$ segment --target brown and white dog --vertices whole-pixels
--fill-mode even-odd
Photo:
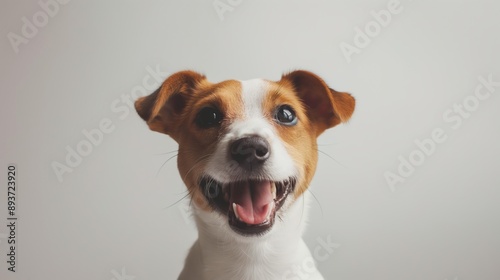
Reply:
[[[188,255],[179,279],[196,280],[228,279],[233,280],[258,279],[324,279],[313,264],[308,263],[307,275],[294,275],[294,267],[303,267],[312,257],[301,236],[305,224],[306,206],[309,195],[306,191],[315,172],[317,161],[317,147],[316,138],[327,129],[348,120],[354,111],[355,99],[349,94],[332,90],[319,76],[307,71],[299,70],[283,75],[280,81],[257,79],[244,81],[230,80],[212,84],[201,74],[191,71],[178,72],[167,78],[160,88],[150,95],[138,99],[135,104],[137,112],[147,123],[151,130],[167,134],[178,143],[178,169],[189,193],[199,235]]]

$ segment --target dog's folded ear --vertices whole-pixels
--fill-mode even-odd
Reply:
[[[180,117],[185,110],[189,98],[193,95],[194,89],[201,83],[206,80],[205,76],[193,71],[181,71],[169,76],[163,83],[161,87],[151,94],[147,96],[139,98],[135,103],[136,110],[140,117],[146,121],[151,130],[171,135],[176,131],[179,124]]]
[[[309,118],[317,129],[317,136],[325,130],[343,122],[347,122],[350,118],[355,108],[355,99],[350,94],[343,92],[338,92],[332,89],[318,76],[310,72],[302,70],[298,70],[289,73],[282,76],[281,82],[286,81],[290,83],[304,105]]]

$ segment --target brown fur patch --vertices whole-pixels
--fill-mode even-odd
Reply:
[[[278,106],[285,104],[291,106],[294,110],[298,119],[297,125],[291,126],[285,126],[276,122],[272,113],[266,116],[273,125],[279,136],[282,140],[287,151],[294,161],[299,170],[300,174],[296,185],[295,194],[295,198],[299,197],[308,187],[316,169],[317,155],[316,134],[313,125],[309,120],[304,105],[297,97],[292,86],[285,84],[270,82],[270,89],[266,99],[264,99],[263,106],[265,112],[275,112]]]
[[[186,108],[182,116],[178,121],[183,129],[179,129],[175,138],[178,139],[179,146],[178,161],[178,169],[183,180],[192,196],[193,200],[198,206],[207,211],[211,210],[199,187],[199,180],[202,175],[210,156],[214,153],[220,136],[224,134],[229,124],[235,119],[242,118],[243,106],[241,95],[241,86],[239,82],[230,80],[215,84],[206,84],[196,89],[194,93],[195,98],[192,99],[187,103]],[[209,106],[218,108],[224,117],[220,126],[204,129],[197,127],[195,120],[197,113],[203,108]]]
[[[282,76],[282,78],[278,83],[293,87],[296,95],[302,102],[306,108],[307,114],[310,121],[314,123],[314,127],[318,136],[327,129],[349,120],[354,110],[355,104],[355,100],[350,94],[342,92],[338,92],[332,89],[318,76],[310,72],[302,70],[297,70]]]

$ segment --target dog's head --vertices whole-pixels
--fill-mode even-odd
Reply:
[[[348,120],[354,111],[355,101],[351,95],[331,89],[321,78],[310,72],[300,70],[283,75],[280,81],[271,81],[259,79],[244,81],[229,80],[218,83],[211,83],[201,74],[191,71],[183,71],[170,76],[159,89],[150,95],[138,99],[135,104],[137,112],[147,123],[151,130],[167,134],[179,144],[178,159],[179,172],[197,208],[205,212],[222,217],[235,232],[244,235],[262,235],[274,226],[276,215],[283,211],[306,191],[315,171],[317,160],[317,149],[316,138],[327,129]]]

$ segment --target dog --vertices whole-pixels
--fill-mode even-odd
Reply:
[[[350,94],[333,90],[316,74],[303,70],[298,70],[283,74],[279,81],[256,79],[243,81],[228,80],[217,83],[210,83],[204,75],[188,70],[175,73],[166,79],[157,91],[136,100],[135,107],[138,114],[147,124],[151,130],[169,135],[178,143],[177,165],[181,177],[187,188],[198,233],[198,239],[192,246],[185,261],[185,265],[178,279],[184,280],[311,279],[324,279],[315,266],[312,256],[301,236],[304,228],[307,202],[310,195],[306,192],[315,172],[318,157],[316,138],[326,130],[350,119],[355,107],[355,100]]]

